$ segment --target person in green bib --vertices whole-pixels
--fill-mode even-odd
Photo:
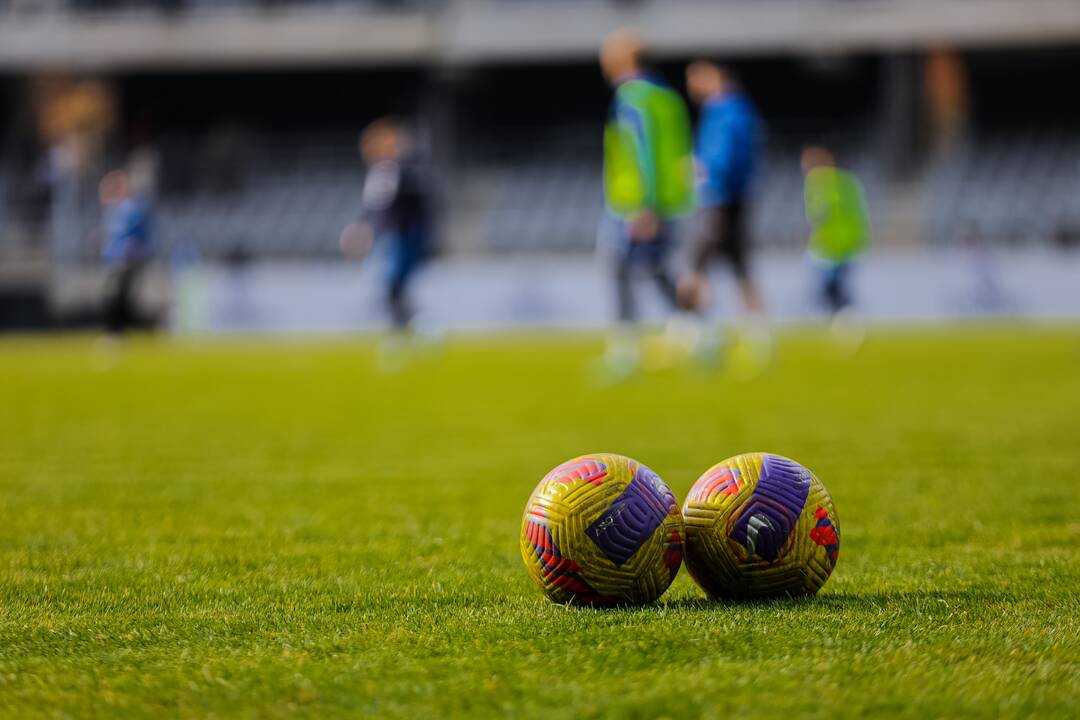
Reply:
[[[858,257],[864,253],[870,242],[871,226],[862,185],[853,174],[837,167],[832,152],[822,147],[811,146],[803,150],[801,161],[804,177],[804,199],[807,219],[810,225],[809,254],[820,267],[820,298],[831,314],[831,330],[834,337],[842,346],[853,352],[862,344],[866,332],[853,310],[854,299],[850,287],[852,270]]]
[[[636,364],[637,347],[631,333],[638,316],[632,286],[633,273],[640,268],[648,272],[671,310],[678,309],[677,286],[666,264],[672,245],[671,220],[694,209],[694,165],[689,115],[681,96],[648,70],[645,44],[631,31],[621,30],[606,37],[599,59],[604,77],[615,91],[604,133],[604,190],[613,257],[617,312],[621,330],[612,349],[614,363],[624,366]]]
[[[852,306],[853,300],[849,285],[852,265],[870,243],[870,224],[862,185],[854,175],[837,167],[832,153],[823,147],[807,147],[802,154],[801,163],[804,174],[804,198],[807,219],[811,227],[809,254],[822,266],[821,297],[828,310],[835,315]]]

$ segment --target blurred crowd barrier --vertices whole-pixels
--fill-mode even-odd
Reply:
[[[1003,250],[978,258],[962,247],[930,253],[886,251],[868,256],[858,269],[855,286],[861,317],[874,324],[942,323],[969,318],[1003,317],[1045,321],[1080,317],[1080,295],[1073,290],[1080,267],[1080,254],[1062,256],[1056,252]],[[144,289],[146,306],[159,303],[173,331],[180,333],[345,333],[383,329],[386,322],[380,303],[381,282],[378,266],[335,263],[278,263],[239,268],[223,266],[188,268],[171,277],[173,299],[168,305],[150,282]],[[418,282],[416,330],[422,334],[450,331],[482,331],[518,328],[592,330],[608,328],[613,311],[608,274],[603,264],[566,255],[550,257],[492,256],[454,259],[431,265]],[[755,267],[773,322],[781,324],[821,322],[812,267],[801,257],[788,254],[764,254]],[[724,273],[716,273],[716,311],[729,318],[738,304],[735,289]],[[666,309],[658,296],[642,294],[643,319],[659,324],[666,318]],[[159,276],[158,288],[167,281]]]

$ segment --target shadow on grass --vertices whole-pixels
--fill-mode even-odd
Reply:
[[[765,598],[727,598],[719,599],[697,598],[681,598],[659,603],[660,607],[683,610],[714,610],[726,608],[796,609],[805,608],[870,609],[891,605],[916,606],[957,606],[975,604],[1016,602],[1022,598],[1017,595],[996,590],[969,589],[971,590],[882,591],[863,593],[829,593],[812,596]]]
[[[704,597],[680,597],[643,604],[623,604],[604,606],[571,603],[565,604],[550,603],[537,594],[520,595],[512,594],[493,596],[479,593],[445,596],[396,596],[358,600],[352,599],[334,606],[335,612],[423,609],[424,613],[472,610],[478,607],[499,607],[509,611],[540,607],[566,613],[624,615],[653,614],[673,611],[686,612],[721,612],[725,610],[745,610],[811,612],[824,610],[843,611],[873,611],[888,607],[898,607],[934,611],[994,604],[1009,604],[1024,600],[1025,596],[998,590],[973,588],[966,590],[881,591],[862,593],[839,592],[809,596],[765,598],[734,598],[712,599]]]

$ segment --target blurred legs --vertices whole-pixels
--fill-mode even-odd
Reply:
[[[121,335],[131,327],[135,320],[135,313],[133,305],[133,289],[142,266],[137,263],[128,263],[112,272],[108,280],[108,288],[105,305],[105,327],[108,334],[116,336]]]

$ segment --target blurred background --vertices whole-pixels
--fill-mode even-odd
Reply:
[[[342,257],[338,234],[359,213],[365,172],[356,147],[361,128],[387,113],[406,119],[431,172],[440,253],[417,282],[417,305],[426,321],[445,329],[602,326],[610,323],[613,303],[606,274],[593,257],[604,207],[601,176],[602,131],[612,97],[596,63],[600,42],[615,27],[635,26],[649,43],[658,71],[682,93],[685,63],[701,55],[731,66],[764,119],[765,145],[750,221],[755,271],[773,320],[792,323],[815,316],[799,153],[807,143],[823,143],[861,180],[873,226],[873,244],[855,281],[860,310],[869,321],[939,322],[972,317],[1080,317],[1080,3],[1075,0],[18,0],[0,0],[0,330],[100,327],[108,274],[99,186],[106,173],[122,166],[153,214],[153,252],[134,292],[140,323],[180,333],[353,331],[386,326],[378,267]],[[731,283],[719,272],[720,308],[736,308]]]

